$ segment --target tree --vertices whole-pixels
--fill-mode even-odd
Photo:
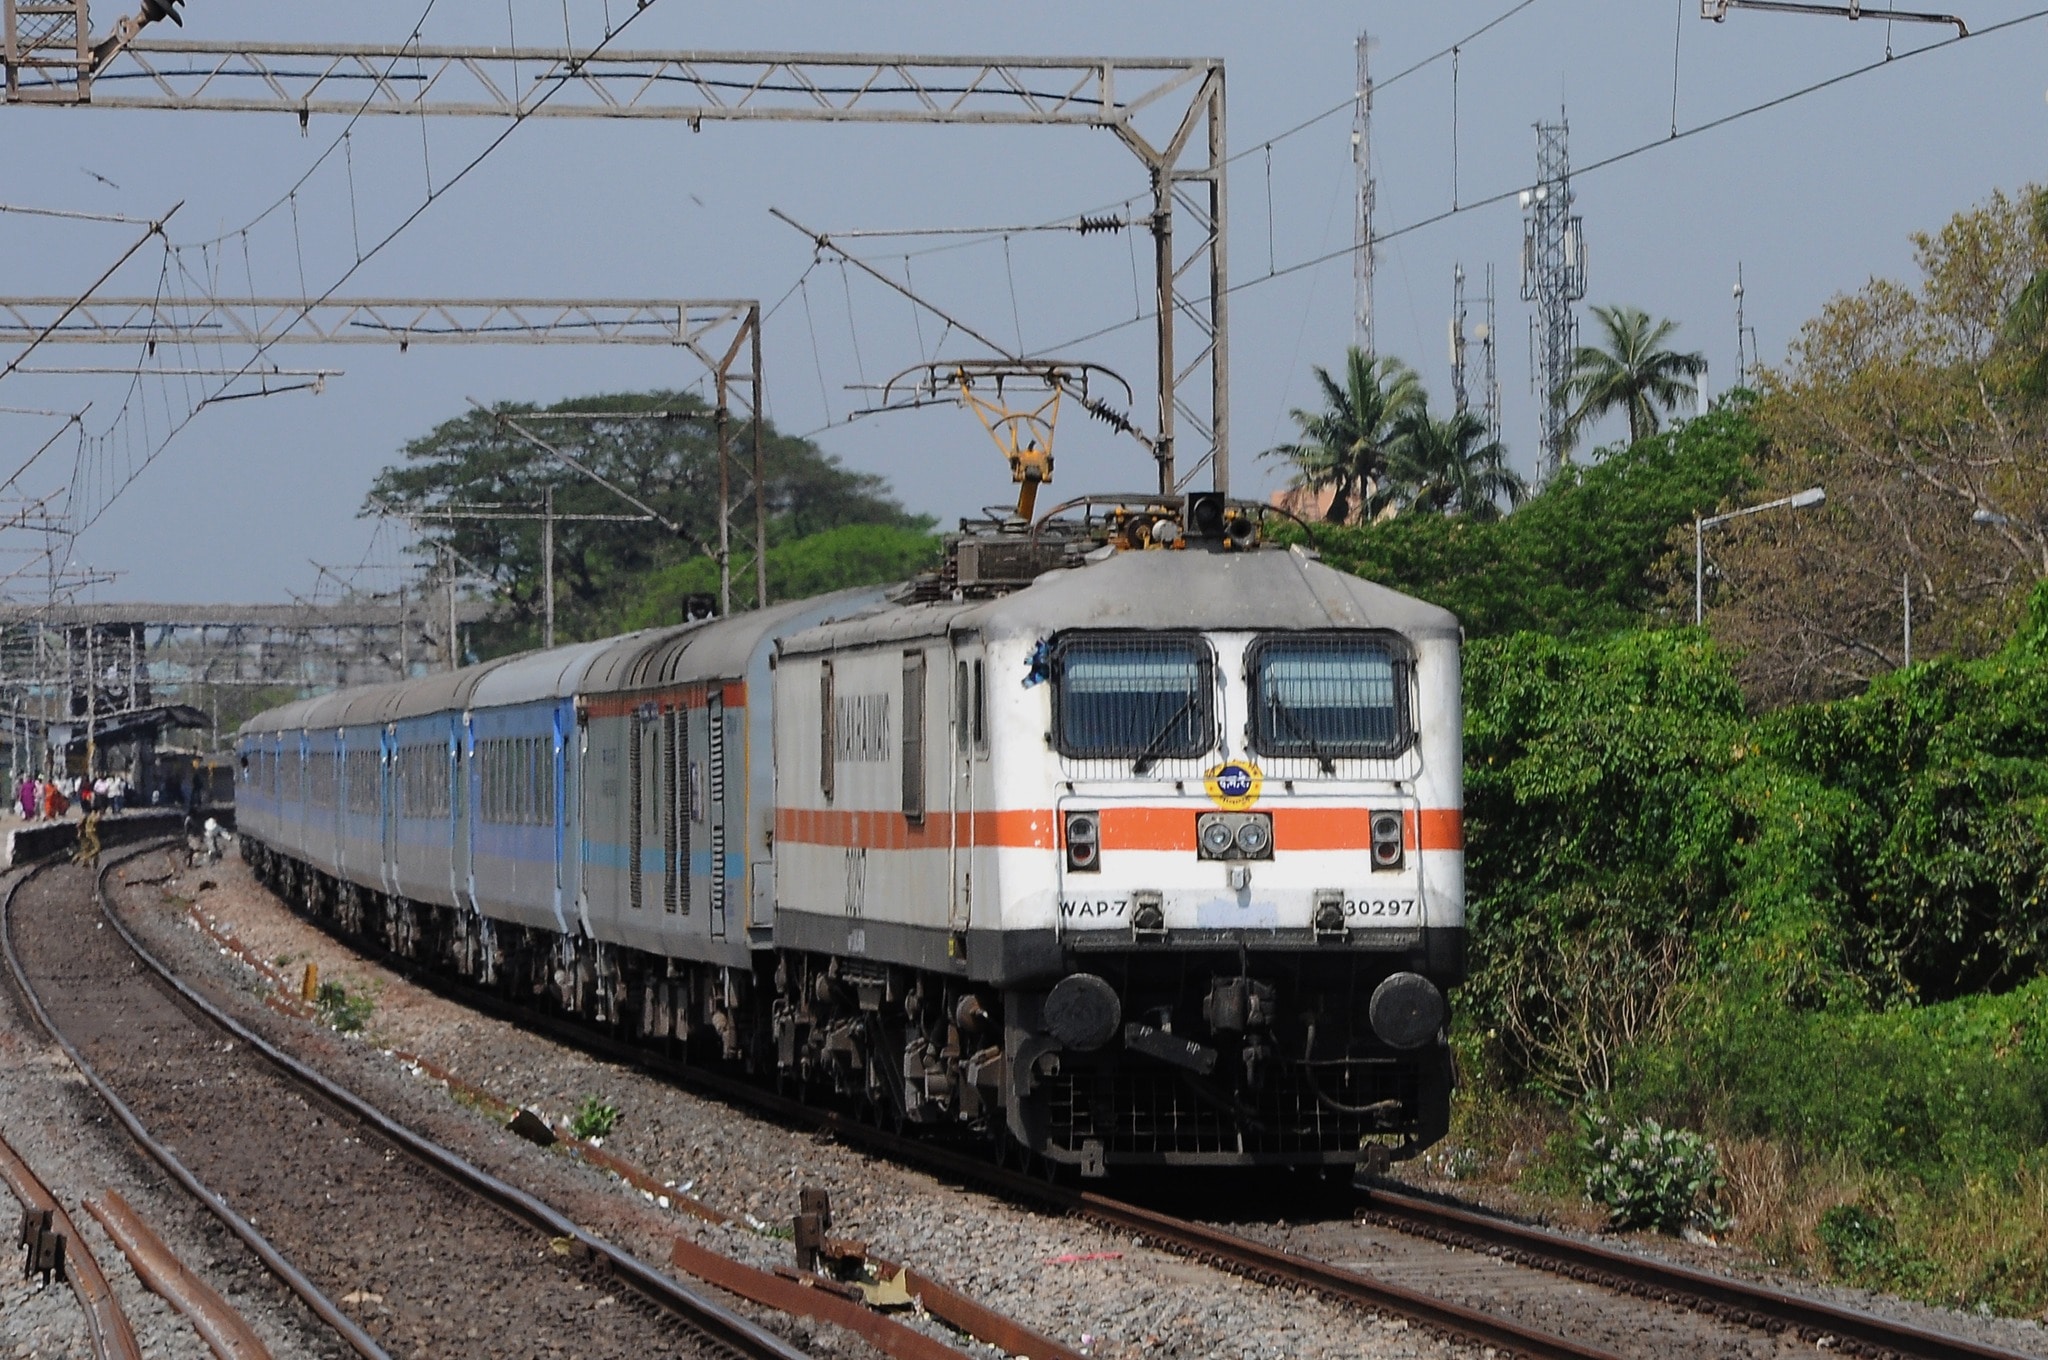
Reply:
[[[1342,383],[1320,366],[1313,370],[1324,396],[1324,408],[1316,413],[1297,408],[1289,412],[1301,435],[1297,442],[1272,449],[1262,456],[1286,458],[1296,466],[1296,484],[1316,491],[1331,490],[1334,494],[1325,520],[1340,524],[1375,517],[1390,502],[1385,483],[1389,445],[1402,415],[1424,404],[1424,395],[1417,376],[1396,358],[1377,358],[1354,346],[1348,349]]]
[[[717,538],[718,462],[715,427],[705,402],[689,393],[657,391],[576,398],[541,409],[525,403],[501,404],[496,412],[520,417],[541,436],[682,526],[681,539],[654,524],[559,520],[555,534],[557,629],[563,639],[596,637],[616,628],[650,574],[694,558],[709,559]],[[403,460],[377,475],[363,515],[479,504],[537,507],[551,488],[559,516],[633,514],[615,494],[549,456],[483,412],[470,412],[405,445]],[[764,489],[772,544],[851,524],[883,524],[924,531],[930,527],[890,497],[880,479],[848,470],[808,441],[789,438],[764,425]],[[421,555],[433,557],[448,548],[489,573],[503,607],[495,620],[477,630],[476,641],[488,655],[534,644],[542,611],[541,525],[531,520],[421,520]],[[732,431],[740,458],[749,459],[748,430]],[[752,537],[749,524],[733,529],[737,540]]]
[[[2048,396],[2048,268],[2038,268],[2032,273],[2007,310],[2004,323],[2004,340],[2019,362],[2018,386],[2032,396]],[[2048,190],[2036,189],[2031,196],[2029,227],[2033,242],[2039,247],[2048,248]]]
[[[1477,519],[1498,519],[1501,499],[1514,507],[1526,492],[1525,482],[1506,465],[1504,446],[1490,437],[1485,423],[1470,411],[1460,411],[1443,420],[1434,419],[1423,406],[1412,407],[1398,420],[1386,480],[1407,509],[1443,514],[1462,513]]]
[[[1456,613],[1469,638],[1495,637],[1519,631],[1584,636],[1658,623],[1691,622],[1691,528],[1693,517],[1742,494],[1752,483],[1761,440],[1745,404],[1727,403],[1685,426],[1615,453],[1595,467],[1568,466],[1508,515],[1490,521],[1467,515],[1406,514],[1359,526],[1318,526],[1313,544],[1334,567],[1436,603]]]
[[[939,566],[943,539],[917,526],[858,524],[848,525],[770,546],[768,561],[770,603],[811,597],[857,586],[896,583]],[[623,631],[651,627],[679,618],[686,596],[717,589],[716,564],[699,556],[670,565],[646,578],[616,623]],[[751,600],[754,589],[752,572],[748,570],[734,574],[735,594]]]
[[[1577,403],[1566,419],[1565,432],[1574,443],[1585,425],[1616,408],[1627,413],[1631,445],[1657,432],[1661,426],[1658,407],[1668,414],[1696,391],[1696,383],[1707,367],[1703,355],[1678,352],[1662,347],[1677,325],[1668,319],[1655,321],[1643,310],[1627,306],[1594,307],[1593,312],[1605,332],[1605,346],[1581,346],[1573,356],[1572,367],[1559,395],[1564,401]]]
[[[1753,699],[1769,704],[1850,694],[1904,662],[1904,598],[1910,589],[1915,660],[1950,651],[1982,655],[2011,632],[2032,584],[2048,574],[2048,401],[2030,391],[2026,373],[2036,354],[2011,325],[2033,282],[2048,269],[2048,238],[2036,232],[2034,190],[2012,197],[1999,193],[1915,241],[1920,277],[1915,286],[1881,279],[1831,302],[1799,331],[1783,369],[1765,372],[1757,417],[1769,441],[1758,498],[1817,485],[1827,490],[1826,506],[1794,516],[1760,515],[1725,526],[1709,548],[1720,585],[1707,624],[1739,659],[1738,672]]]

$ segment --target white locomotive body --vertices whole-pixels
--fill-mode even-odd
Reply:
[[[890,1123],[971,1123],[1036,1155],[1098,1175],[1117,1165],[1351,1164],[1418,1152],[1446,1129],[1450,1075],[1444,992],[1462,979],[1464,951],[1459,628],[1447,612],[1326,567],[1300,552],[1217,545],[1108,552],[991,598],[844,595],[514,661],[466,687],[448,676],[278,709],[245,726],[242,822],[250,857],[273,885],[395,947],[493,986],[850,1096]],[[383,750],[386,864],[315,832],[376,801],[347,787]],[[437,846],[429,877],[454,891],[410,895],[418,869],[397,861],[412,842]],[[414,754],[380,704],[436,738]],[[486,786],[475,734],[502,741]],[[430,835],[404,821],[420,808],[442,818]],[[446,713],[407,696],[428,688]],[[406,782],[442,780],[430,797]]]

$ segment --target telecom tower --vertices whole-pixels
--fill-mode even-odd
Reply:
[[[1355,345],[1368,354],[1374,353],[1372,217],[1375,194],[1370,162],[1370,123],[1372,92],[1368,53],[1368,35],[1361,30],[1356,41],[1356,87],[1352,143],[1356,180],[1356,203],[1354,248],[1355,316]]]
[[[1552,477],[1567,457],[1565,385],[1578,342],[1577,318],[1572,308],[1586,293],[1586,260],[1581,219],[1573,213],[1567,144],[1568,123],[1561,117],[1557,124],[1537,123],[1538,171],[1536,187],[1521,194],[1524,217],[1521,298],[1537,304],[1530,328],[1532,382],[1539,397],[1541,448],[1538,465],[1539,483]]]
[[[1472,404],[1469,376],[1469,353],[1471,341],[1476,340],[1480,348],[1479,401],[1482,422],[1489,442],[1498,442],[1500,438],[1500,397],[1498,384],[1494,278],[1493,265],[1487,265],[1483,305],[1485,317],[1468,340],[1466,332],[1467,310],[1465,294],[1465,274],[1461,263],[1454,266],[1452,318],[1450,324],[1450,354],[1455,410],[1462,413],[1470,409]]]
[[[1500,389],[1498,383],[1496,301],[1493,263],[1486,267],[1485,318],[1479,337],[1482,350],[1482,384],[1484,416],[1490,443],[1499,443],[1502,433]]]

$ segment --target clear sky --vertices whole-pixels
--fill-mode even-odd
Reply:
[[[971,415],[951,408],[847,422],[872,396],[854,389],[933,356],[939,328],[877,285],[814,262],[810,244],[768,215],[771,205],[823,230],[1027,224],[1143,194],[1139,163],[1108,135],[1077,130],[575,123],[530,121],[348,283],[343,295],[755,297],[779,306],[765,326],[769,412],[943,521],[1008,496],[1007,477]],[[1735,275],[1767,362],[1830,295],[1911,268],[1910,236],[1990,193],[2042,178],[2048,20],[1921,55],[1574,179],[1590,252],[1590,302],[1629,303],[1679,321],[1678,342],[1708,355],[1714,391],[1735,376]],[[1353,331],[1349,259],[1260,279],[1350,242],[1353,183],[1348,110],[1266,147],[1266,140],[1349,97],[1361,27],[1383,80],[1514,7],[1516,2],[1215,4],[653,3],[619,40],[622,48],[1218,55],[1228,68],[1231,166],[1232,390],[1239,492],[1277,485],[1281,469],[1255,455],[1289,435],[1288,408],[1313,402],[1312,365],[1337,365]],[[315,563],[391,586],[399,537],[355,516],[369,482],[408,439],[467,409],[465,398],[536,400],[698,381],[687,355],[647,349],[332,349],[286,346],[269,362],[347,370],[323,391],[238,402],[204,411],[76,543],[76,565],[115,575],[98,598],[263,601],[334,590]],[[1568,114],[1577,166],[1668,135],[1680,130],[1949,35],[1945,28],[1748,13],[1703,23],[1696,0],[1536,0],[1458,53],[1444,58],[1381,90],[1374,111],[1380,225],[1389,231],[1531,180],[1537,120]],[[447,175],[504,129],[486,121],[365,119],[287,209],[241,229],[282,195],[341,131],[343,119],[121,112],[8,107],[0,202],[155,217],[177,200],[175,270],[238,294],[320,293]],[[880,265],[919,288],[996,337],[1041,351],[1134,315],[1132,246],[1117,236],[1028,235],[863,242]],[[1505,432],[1513,463],[1528,471],[1536,445],[1526,305],[1518,299],[1520,212],[1511,200],[1398,235],[1378,252],[1378,343],[1420,370],[1437,404],[1449,406],[1447,327],[1453,264],[1464,263],[1475,323],[1487,264],[1496,269]],[[430,42],[531,43],[596,40],[606,0],[362,0],[338,6],[187,0],[186,38],[394,42],[423,25]],[[134,239],[135,228],[0,215],[0,288],[15,296],[82,292]],[[85,427],[116,434],[92,476],[120,478],[164,433],[167,407],[152,383],[120,426],[126,379],[13,375],[0,384],[0,406],[70,411],[93,402]],[[1077,417],[1063,428],[1055,494],[1147,486],[1149,466],[1135,446]],[[1058,353],[1120,370],[1149,404],[1148,322]],[[12,469],[61,427],[47,416],[0,414],[0,449]],[[20,483],[37,497],[69,483],[77,440],[63,436]],[[103,289],[110,294],[155,293],[167,259],[150,245]],[[132,363],[131,350],[49,346],[31,365]],[[2025,6],[1952,0],[1974,29],[2019,16]],[[19,530],[0,536],[0,574],[21,560]],[[102,0],[100,29],[123,10]]]

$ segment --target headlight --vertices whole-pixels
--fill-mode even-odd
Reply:
[[[1250,858],[1264,855],[1272,846],[1271,826],[1262,818],[1255,817],[1241,823],[1236,830],[1235,841],[1239,851]]]
[[[1263,812],[1208,812],[1197,815],[1197,850],[1202,859],[1214,861],[1235,861],[1272,858],[1274,843],[1271,814]]]
[[[1229,853],[1233,844],[1233,835],[1229,824],[1219,820],[1214,820],[1206,823],[1201,830],[1201,838],[1204,849],[1212,856],[1220,857]]]

